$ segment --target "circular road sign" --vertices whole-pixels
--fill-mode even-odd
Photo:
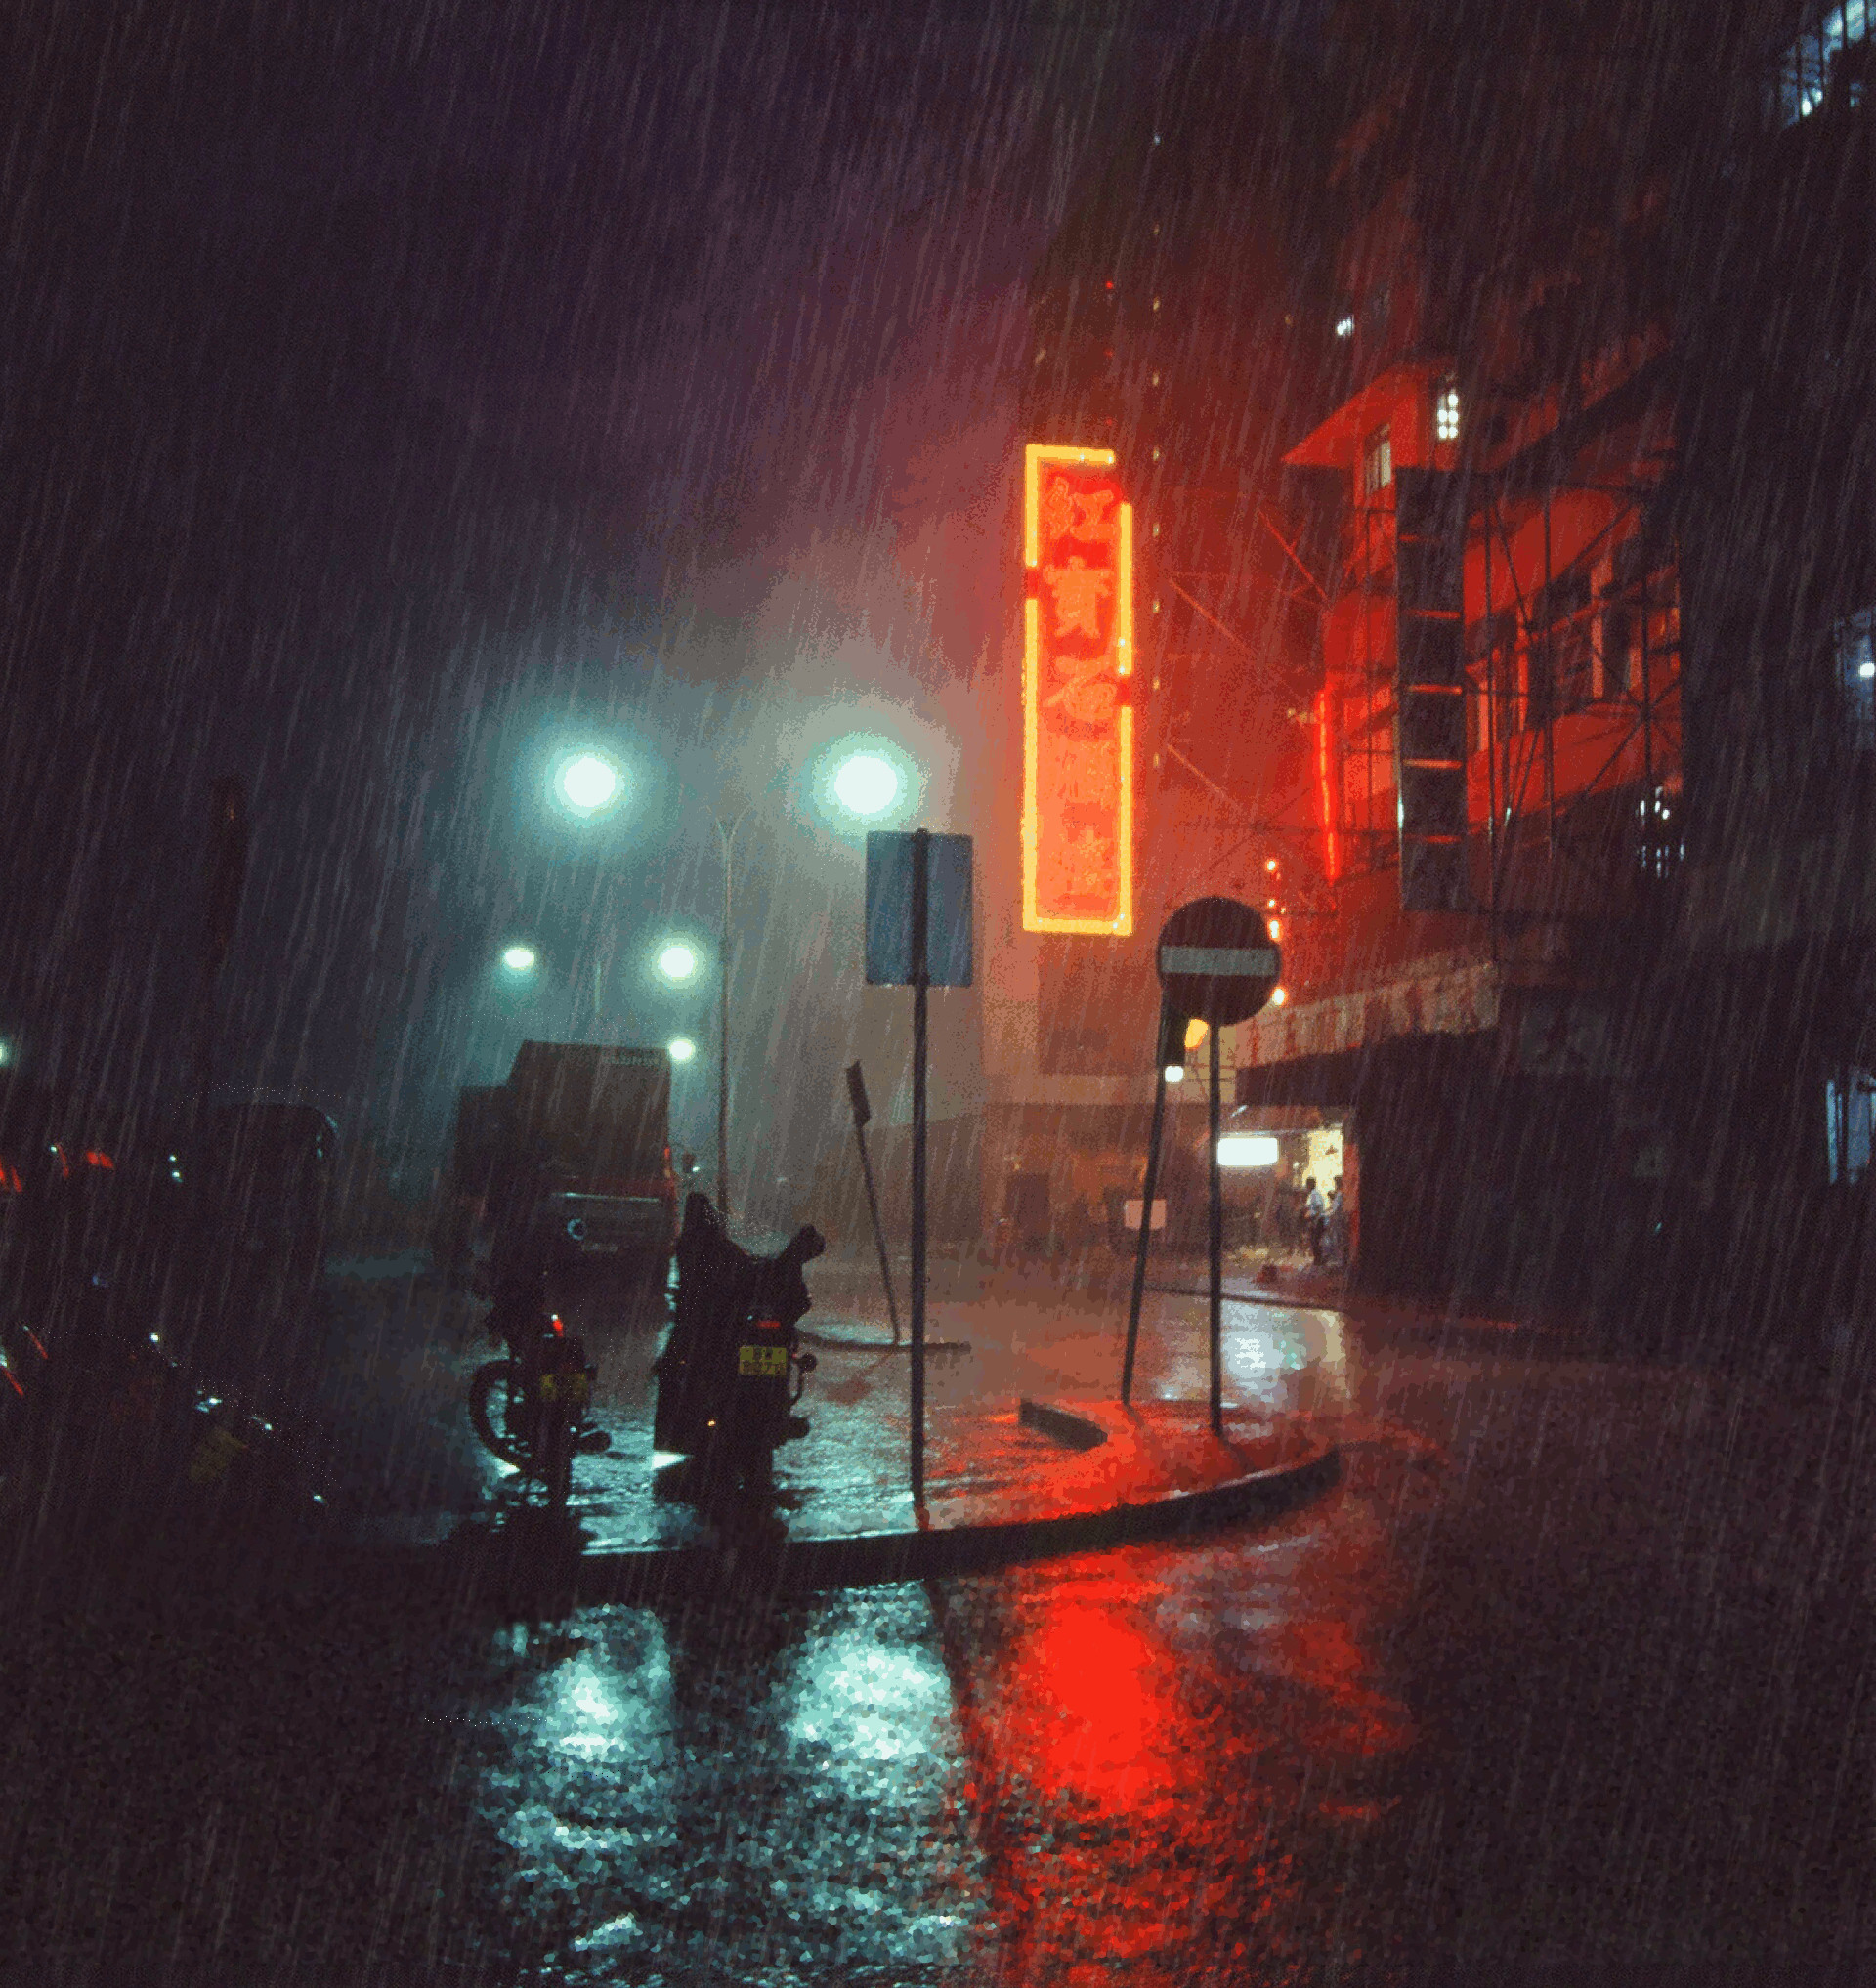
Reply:
[[[1237,900],[1215,897],[1193,901],[1172,913],[1161,931],[1157,949],[1157,965],[1168,1006],[1174,1012],[1220,1029],[1246,1020],[1262,1009],[1281,977],[1281,955],[1261,915]]]

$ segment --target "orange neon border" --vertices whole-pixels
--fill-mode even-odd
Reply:
[[[1118,914],[1110,920],[1044,917],[1038,912],[1041,600],[1031,593],[1024,600],[1022,875],[1024,931],[1113,936],[1131,935],[1133,905],[1133,793],[1132,771],[1133,714],[1130,702],[1120,706],[1118,732],[1120,782],[1117,831],[1119,845]],[[1024,567],[1032,571],[1040,561],[1040,467],[1046,460],[1112,468],[1117,460],[1113,450],[1031,444],[1024,448]],[[1118,676],[1130,677],[1133,667],[1132,506],[1121,504],[1115,634]]]

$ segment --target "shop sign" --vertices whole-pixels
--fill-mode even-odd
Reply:
[[[1113,451],[1030,444],[1025,450],[1024,774],[1022,825],[1023,928],[1035,932],[1126,935],[1132,930],[1132,512],[1122,496]]]

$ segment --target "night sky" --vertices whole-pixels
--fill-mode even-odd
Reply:
[[[522,1020],[494,993],[489,962],[512,935],[537,943],[548,971],[529,1034],[580,1024],[567,994],[601,958],[621,1031],[709,1020],[635,1010],[627,938],[663,918],[713,928],[720,875],[708,812],[670,783],[737,801],[768,775],[776,728],[856,694],[957,745],[958,696],[1001,627],[1002,500],[1027,278],[1114,108],[1184,32],[1134,9],[320,8],[28,11],[13,37],[0,209],[5,215],[0,790],[8,824],[0,1025],[20,1067],[116,1098],[163,1095],[182,1079],[195,974],[207,783],[231,772],[249,783],[254,848],[245,909],[222,991],[220,1078],[309,1089],[393,1142],[438,1138],[455,1082],[502,1076]],[[857,865],[788,808],[746,841],[750,888],[797,910],[739,962],[764,1022],[854,893]],[[617,820],[576,835],[538,806],[553,751],[593,738],[624,755],[634,782]]]

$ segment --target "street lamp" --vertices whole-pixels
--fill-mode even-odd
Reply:
[[[672,1039],[667,1045],[667,1052],[671,1061],[675,1064],[687,1064],[693,1060],[696,1053],[696,1043],[688,1037],[679,1036]]]
[[[857,752],[845,759],[834,775],[831,784],[834,797],[847,812],[862,819],[868,819],[886,812],[900,796],[902,783],[898,770],[883,756],[875,752]]]
[[[501,963],[511,974],[524,975],[533,972],[537,963],[537,955],[533,948],[523,943],[517,943],[506,948],[501,955]]]
[[[672,986],[687,985],[695,979],[700,963],[699,954],[694,947],[682,941],[671,941],[661,948],[657,956],[656,965],[661,977]]]
[[[574,755],[562,763],[555,776],[554,783],[562,803],[572,812],[584,817],[595,815],[612,805],[621,790],[622,781],[618,768],[609,758],[590,750]]]

